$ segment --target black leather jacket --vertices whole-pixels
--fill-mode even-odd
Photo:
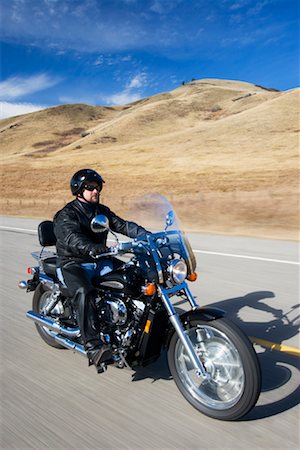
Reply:
[[[53,220],[54,226],[54,230],[57,240],[56,244],[59,267],[69,261],[82,262],[87,262],[93,260],[90,256],[91,251],[97,254],[107,251],[106,242],[108,232],[98,233],[94,233],[91,229],[90,224],[92,219],[98,214],[103,214],[108,218],[110,229],[115,232],[125,235],[132,238],[146,234],[147,230],[133,222],[126,221],[116,215],[107,207],[101,204],[95,205],[88,203],[84,203],[77,199],[69,203],[61,210],[56,213]]]

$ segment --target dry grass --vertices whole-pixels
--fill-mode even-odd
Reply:
[[[0,125],[2,164],[2,213],[51,217],[56,210],[69,200],[68,182],[73,172],[83,167],[92,167],[100,171],[106,180],[104,201],[118,213],[126,215],[135,197],[147,192],[161,192],[173,201],[186,227],[195,230],[294,239],[298,239],[299,211],[298,193],[299,183],[299,91],[275,92],[247,83],[219,80],[201,80],[181,87],[172,92],[156,96],[122,107],[106,108],[83,105],[67,105],[2,121]]]

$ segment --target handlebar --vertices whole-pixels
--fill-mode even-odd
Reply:
[[[129,252],[137,243],[133,241],[131,242],[123,242],[119,243],[115,246],[110,247],[109,251],[105,252],[106,253],[95,254],[92,252],[90,252],[90,256],[95,259],[99,259],[103,257],[112,256],[119,255],[117,254]]]
[[[130,252],[134,247],[143,246],[147,243],[148,239],[147,240],[147,235],[134,239],[133,241],[127,242],[120,242],[115,246],[110,247],[109,251],[108,252],[95,255],[92,251],[89,255],[95,259],[99,259],[103,257],[112,256],[119,255],[117,254]],[[158,244],[162,244],[164,240],[161,237],[161,233],[156,233],[158,234],[152,234],[153,237],[157,237],[156,241]]]
[[[130,241],[132,242],[123,242],[119,243],[116,247],[120,252],[126,252],[131,250],[134,246],[134,241]]]

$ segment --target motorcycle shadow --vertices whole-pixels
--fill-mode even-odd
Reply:
[[[264,403],[256,405],[252,411],[240,420],[247,421],[261,419],[273,416],[282,413],[295,407],[300,403],[300,387],[297,381],[299,378],[298,374],[299,366],[299,357],[280,352],[267,349],[265,352],[258,354],[262,372],[262,395],[266,393]],[[271,399],[271,397],[276,398],[276,400]]]
[[[172,376],[169,369],[167,359],[167,352],[163,351],[157,360],[151,364],[145,367],[141,367],[137,368],[132,376],[132,381],[139,381],[145,379],[152,379],[152,383],[161,379],[166,380],[172,380]]]
[[[250,293],[242,297],[223,300],[209,305],[226,311],[226,316],[235,323],[250,337],[254,337],[279,344],[294,336],[297,336],[299,332],[299,317],[290,320],[289,315],[298,309],[299,305],[295,305],[287,312],[274,308],[268,304],[262,301],[266,299],[275,298],[275,294],[270,291],[260,291]],[[300,396],[299,375],[300,361],[299,356],[292,354],[268,348],[264,348],[258,354],[262,375],[262,384],[261,395],[258,403],[251,412],[240,420],[247,421],[261,419],[279,414],[294,407],[300,403]],[[261,322],[249,321],[242,317],[241,311],[245,306],[270,314],[274,317],[268,321]]]
[[[243,417],[240,421],[248,421],[261,419],[279,414],[294,407],[300,403],[300,387],[298,382],[299,356],[263,347],[262,351],[257,351],[262,374],[262,382],[261,395],[257,404],[250,413]],[[300,305],[295,305],[291,310],[285,313],[261,301],[265,299],[275,298],[275,294],[270,291],[260,291],[247,294],[242,297],[228,299],[208,305],[226,311],[226,317],[234,322],[248,335],[264,340],[272,341],[278,344],[298,334],[299,330],[298,319],[290,320],[287,316]],[[138,368],[132,376],[132,381],[137,381],[152,377],[153,382],[161,379],[172,380],[167,361],[167,354],[165,350],[156,362],[144,368]],[[268,321],[262,322],[248,321],[241,317],[241,311],[245,306],[271,314],[275,318]],[[177,307],[182,303],[180,301],[175,304],[179,313],[185,310]]]
[[[160,355],[158,359],[154,362],[145,367],[138,367],[135,372],[132,376],[132,381],[138,381],[149,378],[152,379],[152,383],[161,379],[166,380],[172,380],[173,378],[169,369],[167,358],[167,350],[163,350]],[[176,310],[178,314],[184,313],[186,311],[176,306]]]

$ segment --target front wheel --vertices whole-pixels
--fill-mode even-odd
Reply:
[[[261,383],[261,377],[260,368],[256,354],[249,340],[240,329],[227,319],[222,318],[207,322],[195,319],[185,326],[185,332],[192,344],[208,375],[208,380],[198,376],[177,333],[172,336],[168,352],[168,360],[170,371],[177,386],[188,402],[205,415],[222,420],[238,420],[252,409],[256,402],[260,393]]]

